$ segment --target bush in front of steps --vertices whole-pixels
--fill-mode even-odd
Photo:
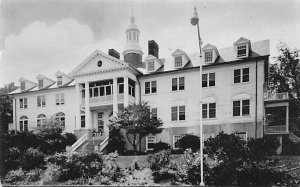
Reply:
[[[125,146],[126,143],[122,134],[121,130],[115,127],[111,127],[109,132],[109,136],[108,143],[106,147],[107,152],[109,153],[117,151],[119,155],[120,154],[123,155],[126,149]]]

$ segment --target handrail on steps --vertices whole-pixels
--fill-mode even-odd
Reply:
[[[82,143],[84,143],[88,138],[88,133],[85,134],[79,139],[70,147],[67,147],[67,150],[65,151],[70,152],[74,152],[78,147],[82,145]]]
[[[101,142],[99,146],[99,150],[100,152],[107,146],[109,137],[108,137],[104,139],[105,140]]]

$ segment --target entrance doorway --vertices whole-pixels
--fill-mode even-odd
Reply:
[[[104,125],[103,116],[103,112],[98,112],[98,121],[97,119],[98,123],[97,121],[98,127],[98,129],[97,129],[100,136],[104,135]]]

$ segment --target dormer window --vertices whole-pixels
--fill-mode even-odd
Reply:
[[[213,58],[213,54],[212,51],[208,51],[204,53],[205,58],[205,62],[212,62]]]
[[[237,46],[237,57],[246,57],[247,55],[247,46],[248,45],[245,44]]]
[[[175,67],[182,67],[182,56],[177,56],[179,57],[175,57]]]
[[[154,61],[149,61],[147,65],[147,68],[149,72],[152,71],[154,71],[155,70]]]
[[[38,80],[38,86],[39,88],[43,88],[43,79],[39,79],[41,80]]]
[[[25,82],[23,82],[25,81],[21,82],[21,90],[24,91],[25,89]]]
[[[62,76],[58,76],[57,79],[57,85],[60,86],[62,85]]]

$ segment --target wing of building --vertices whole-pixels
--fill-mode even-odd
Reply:
[[[135,20],[132,15],[130,24],[126,31],[126,44],[123,52],[124,60],[120,60],[120,53],[111,48],[107,53],[96,50],[68,74],[58,71],[55,75],[55,80],[38,74],[36,81],[31,81],[24,78],[20,78],[20,88],[10,94],[15,98],[14,105],[14,129],[21,130],[33,130],[46,118],[53,116],[61,120],[65,126],[63,131],[75,133],[77,137],[83,137],[87,140],[92,137],[92,132],[97,132],[103,141],[108,138],[108,129],[109,117],[131,104],[147,101],[151,107],[153,115],[162,119],[164,130],[161,134],[148,136],[142,140],[141,147],[142,151],[151,149],[154,143],[161,141],[169,143],[173,149],[178,149],[176,141],[186,134],[199,134],[199,121],[201,113],[204,127],[204,138],[213,137],[222,131],[226,133],[235,133],[245,139],[262,137],[267,134],[275,134],[282,138],[286,133],[288,136],[288,95],[284,93],[277,94],[268,92],[269,40],[265,40],[253,42],[248,39],[241,37],[229,44],[227,48],[220,49],[210,43],[203,47],[203,58],[199,59],[199,54],[192,54],[178,49],[168,56],[159,58],[159,45],[153,40],[148,41],[148,54],[143,57],[144,54],[139,44],[139,38],[140,31],[135,24]],[[284,110],[280,123],[266,120],[268,115]],[[199,69],[200,63],[203,67],[201,83]],[[201,101],[198,92],[202,86],[202,96]],[[202,111],[199,110],[202,104]]]

